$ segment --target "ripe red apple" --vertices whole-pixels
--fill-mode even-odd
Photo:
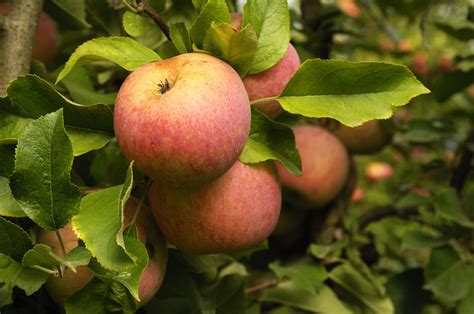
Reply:
[[[383,162],[369,162],[365,169],[365,174],[367,178],[373,181],[378,181],[392,176],[393,174],[393,169],[391,165],[387,163]]]
[[[130,160],[135,160],[136,167],[145,174],[160,182],[177,186],[185,186],[197,185],[212,181],[226,172],[236,161],[246,141],[250,127],[250,109],[249,100],[243,84],[239,76],[231,66],[215,57],[198,53],[187,53],[165,60],[146,64],[130,74],[120,88],[115,105],[114,123],[117,140],[126,157]]]
[[[156,293],[161,285],[165,272],[167,257],[167,250],[165,241],[155,225],[148,207],[142,206],[142,208],[136,222],[139,240],[146,245],[149,255],[149,262],[140,277],[139,286],[140,306],[146,304]],[[57,278],[51,277],[47,282],[46,287],[50,295],[57,304],[63,306],[68,298],[87,284],[87,282],[93,277],[87,266],[81,266],[76,268],[76,273],[66,268],[62,278]],[[44,230],[40,230],[38,234],[37,242],[50,246],[55,254],[61,257],[63,256],[61,248],[55,232]],[[78,244],[78,239],[70,223],[59,231],[63,240],[66,252],[72,251]],[[124,223],[127,227],[131,222],[134,213],[138,205],[138,201],[134,198],[130,198],[127,202],[125,208]]]
[[[301,63],[298,55],[294,47],[290,44],[285,54],[279,62],[268,69],[260,73],[249,75],[243,78],[243,82],[247,91],[250,100],[279,96],[282,92],[293,75],[297,70]],[[275,100],[273,101],[253,105],[259,110],[272,118],[276,117],[283,111],[279,103]],[[236,30],[240,30],[242,23],[242,15],[239,13],[233,13],[231,16],[231,25]]]
[[[330,132],[320,127],[308,125],[301,125],[293,129],[296,141],[296,146],[301,156],[302,168],[302,176],[297,176],[293,175],[277,163],[277,168],[280,175],[282,185],[301,194],[313,205],[318,207],[322,207],[328,204],[341,190],[348,176],[350,163],[348,154],[343,144]]]
[[[59,35],[58,30],[54,22],[49,15],[44,12],[43,11],[40,15],[34,43],[33,48],[32,55],[34,59],[37,59],[47,64],[52,62],[57,52],[59,45]],[[11,4],[8,2],[0,3],[0,15],[6,15],[10,10]]]
[[[280,211],[281,203],[281,192],[276,171],[273,162],[267,162],[251,165],[247,165],[237,161],[230,170],[221,177],[214,181],[202,186],[193,188],[175,188],[154,182],[149,190],[149,201],[157,223],[167,239],[180,250],[193,254],[202,254],[232,252],[248,248],[261,242],[268,237],[276,225]]]
[[[379,121],[373,120],[365,123],[360,126],[352,128],[341,124],[337,129],[334,130],[334,133],[346,147],[350,153],[357,154],[370,154],[379,151],[391,141],[392,137],[391,132],[381,125]]]

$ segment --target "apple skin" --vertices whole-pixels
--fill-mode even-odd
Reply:
[[[392,133],[383,126],[376,120],[365,122],[360,126],[352,128],[344,125],[341,125],[333,132],[346,147],[349,152],[353,154],[371,154],[380,150],[392,141]]]
[[[299,67],[301,63],[298,55],[294,47],[290,43],[289,45],[288,50],[280,61],[270,68],[260,73],[249,75],[243,78],[243,82],[248,93],[250,101],[263,98],[278,96],[282,93],[287,84]],[[271,118],[276,118],[283,110],[277,100],[274,100],[269,102],[261,103],[254,105],[255,108],[269,116]]]
[[[114,118],[115,132],[119,146],[129,160],[135,160],[135,164],[138,169],[155,180],[168,185],[181,186],[194,186],[209,182],[223,175],[236,161],[246,142],[250,128],[250,104],[245,88],[239,76],[232,67],[215,57],[198,53],[187,53],[165,60],[146,64],[129,75],[121,87],[116,100]]]
[[[390,164],[383,162],[371,162],[366,166],[365,170],[365,174],[368,179],[374,181],[378,181],[391,177],[393,174],[393,168]]]
[[[141,210],[136,222],[139,240],[146,245],[149,253],[149,262],[139,279],[139,295],[141,300],[139,306],[146,304],[156,293],[161,285],[165,272],[167,257],[167,253],[166,242],[154,223],[153,218],[148,207],[142,206]],[[65,270],[62,278],[58,278],[50,277],[46,284],[46,288],[54,301],[59,305],[64,306],[68,298],[87,284],[93,276],[87,266],[78,266],[75,273],[68,269]],[[54,232],[41,229],[38,234],[37,242],[50,246],[56,255],[63,257],[59,242]],[[78,246],[78,238],[70,223],[63,228],[59,229],[67,253]],[[131,222],[135,210],[138,206],[139,202],[134,198],[129,198],[125,206],[124,225],[128,226]]]
[[[247,91],[250,101],[263,98],[278,96],[282,93],[288,82],[297,70],[301,64],[300,59],[294,47],[290,44],[285,54],[279,62],[268,69],[260,73],[249,75],[243,78],[243,82]],[[273,101],[252,105],[257,109],[271,118],[276,118],[283,110],[277,100],[273,100]],[[231,24],[235,31],[241,30],[242,24],[242,17],[241,13],[231,13]]]
[[[300,154],[302,165],[302,176],[296,176],[290,173],[278,163],[277,167],[281,180],[282,186],[299,193],[313,206],[318,207],[323,207],[333,200],[342,189],[349,173],[350,163],[349,156],[343,144],[331,133],[325,129],[317,126],[307,125],[300,125],[293,129],[295,135],[296,147]]]
[[[250,165],[237,161],[230,170],[217,180],[196,188],[174,188],[154,182],[149,189],[149,201],[157,223],[167,239],[180,250],[192,254],[228,253],[238,251],[260,243],[268,237],[276,225],[279,216],[281,205],[281,191],[273,161]]]
[[[59,33],[57,28],[54,22],[49,15],[44,12],[40,14],[32,52],[32,57],[41,61],[46,64],[51,64],[55,57],[59,46]],[[8,2],[0,3],[0,15],[4,15],[10,11],[11,4]]]

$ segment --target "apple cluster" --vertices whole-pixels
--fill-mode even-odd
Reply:
[[[251,120],[251,108],[250,101],[279,95],[300,65],[300,59],[294,47],[290,43],[287,51],[279,62],[264,72],[241,77],[229,64],[215,57],[200,53],[188,53],[144,65],[130,74],[121,86],[115,103],[114,118],[115,135],[122,151],[135,167],[152,180],[148,193],[149,207],[143,206],[136,222],[138,238],[149,251],[149,263],[141,275],[139,283],[140,306],[148,302],[160,287],[165,271],[167,258],[166,239],[179,250],[192,254],[228,253],[242,250],[261,243],[273,232],[278,222],[282,203],[281,186],[296,193],[312,208],[321,208],[327,205],[341,192],[349,174],[350,164],[349,153],[368,153],[380,149],[390,137],[379,132],[378,124],[370,123],[353,130],[342,126],[333,133],[320,126],[310,125],[298,125],[293,128],[297,148],[301,156],[302,176],[295,176],[279,164],[272,161],[250,164],[240,163],[239,158],[249,135]],[[58,304],[64,305],[68,298],[87,284],[93,276],[88,266],[80,266],[75,274],[67,268],[61,278],[51,278],[46,285],[49,293]],[[37,242],[49,245],[58,256],[64,255],[54,232],[40,230]],[[78,238],[70,224],[59,230],[67,253],[78,246]],[[283,110],[277,101],[256,104],[257,109],[271,118],[276,118]],[[124,228],[128,226],[139,202],[132,197],[126,202]],[[243,17],[239,14],[232,14],[232,26],[237,32],[241,27]],[[374,139],[367,141],[369,135]]]

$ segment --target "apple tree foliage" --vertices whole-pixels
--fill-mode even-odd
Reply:
[[[145,248],[133,234],[122,229],[124,202],[132,195],[143,199],[147,179],[126,160],[114,139],[113,106],[117,91],[127,74],[143,64],[194,51],[211,54],[230,64],[242,77],[267,70],[282,58],[291,39],[303,62],[277,100],[286,112],[274,120],[253,109],[251,131],[239,160],[247,164],[276,159],[293,174],[301,174],[301,163],[290,126],[295,121],[320,124],[356,126],[373,119],[393,119],[394,142],[378,154],[353,157],[353,172],[342,194],[324,209],[302,211],[303,221],[284,236],[273,235],[262,245],[238,253],[191,256],[171,247],[164,282],[156,296],[139,312],[158,313],[474,313],[474,184],[471,172],[474,150],[474,7],[467,1],[378,1],[256,0],[147,0],[50,0],[43,7],[59,25],[62,48],[54,63],[47,66],[33,59],[31,73],[12,81],[0,101],[0,312],[13,313],[41,308],[42,312],[58,312],[43,286],[50,276],[60,276],[63,269],[87,265],[95,276],[85,287],[67,300],[66,313],[137,312],[138,279],[149,259]],[[49,246],[34,243],[37,226],[53,232],[71,222],[81,239],[80,246],[62,258],[55,255]],[[375,160],[393,164],[394,175],[378,183],[364,177],[364,166]],[[232,29],[230,12],[243,12],[242,30]],[[356,181],[365,194],[362,203],[349,200]],[[291,211],[295,195],[284,195],[283,211]],[[166,31],[155,22],[157,13],[167,25]]]

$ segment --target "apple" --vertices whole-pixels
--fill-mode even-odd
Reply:
[[[59,45],[59,35],[58,30],[54,22],[49,15],[44,12],[40,14],[32,52],[32,57],[41,61],[47,64],[51,63],[56,55]],[[0,3],[0,15],[6,15],[10,10],[11,4],[8,2]]]
[[[360,203],[364,200],[365,196],[364,190],[359,186],[356,186],[352,193],[351,197],[351,201],[355,203]]]
[[[302,176],[296,176],[290,173],[278,163],[277,168],[280,175],[282,186],[299,193],[313,206],[322,207],[326,205],[337,196],[337,194],[341,191],[348,176],[350,165],[349,156],[343,144],[331,133],[325,129],[317,126],[307,125],[300,125],[293,129],[295,135],[296,147],[300,154],[302,165]]]
[[[148,207],[142,206],[141,210],[136,222],[139,240],[146,245],[149,255],[149,262],[140,277],[139,286],[140,306],[146,304],[156,293],[161,285],[165,272],[167,257],[167,252],[166,243],[163,237],[159,232],[154,222]],[[87,266],[78,266],[75,273],[68,269],[64,270],[62,278],[50,277],[45,287],[54,301],[59,305],[63,306],[68,298],[87,284],[87,283],[93,276]],[[41,229],[38,234],[37,242],[50,246],[56,255],[63,257],[61,248],[55,232],[45,230]],[[70,223],[59,230],[67,253],[78,246],[78,238]],[[139,203],[135,198],[129,198],[125,205],[124,226],[130,225],[134,213]]]
[[[391,165],[387,163],[383,162],[374,162],[376,161],[368,163],[365,169],[365,174],[367,178],[373,181],[377,181],[391,177],[393,174],[393,169]]]
[[[187,53],[168,59],[147,64],[131,73],[120,88],[115,104],[114,119],[115,132],[118,143],[127,158],[135,161],[136,168],[157,181],[177,186],[191,186],[209,182],[221,176],[234,164],[243,148],[250,130],[250,109],[249,100],[243,83],[236,71],[226,63],[214,57],[198,53]]]
[[[361,15],[361,11],[358,5],[355,0],[337,0],[337,4],[340,10],[346,15],[355,18],[359,17]]]
[[[442,72],[452,72],[455,68],[455,66],[452,59],[448,56],[445,55],[438,58],[437,63],[438,69]]]
[[[426,54],[422,52],[418,52],[413,55],[411,69],[419,76],[423,78],[428,78],[431,74],[431,70],[429,66],[428,58]]]
[[[270,97],[278,96],[282,93],[288,82],[297,70],[301,63],[298,55],[294,47],[290,44],[285,54],[279,62],[263,72],[249,75],[243,78],[243,82],[247,91],[250,101]],[[276,118],[283,110],[277,100],[275,100],[268,102],[260,103],[253,106],[271,118]],[[231,16],[231,26],[237,31],[241,29],[242,23],[242,15],[239,13],[233,13]]]
[[[377,120],[373,120],[365,123],[360,126],[352,128],[341,124],[337,129],[334,130],[334,133],[346,147],[349,152],[355,154],[370,154],[379,151],[391,141],[392,135],[390,131]]]
[[[237,161],[229,171],[215,181],[198,187],[172,187],[155,182],[151,185],[148,195],[152,211],[158,225],[168,240],[180,250],[187,253],[196,254],[225,253],[239,251],[258,244],[268,237],[277,223],[281,205],[281,191],[273,161],[247,165]]]

